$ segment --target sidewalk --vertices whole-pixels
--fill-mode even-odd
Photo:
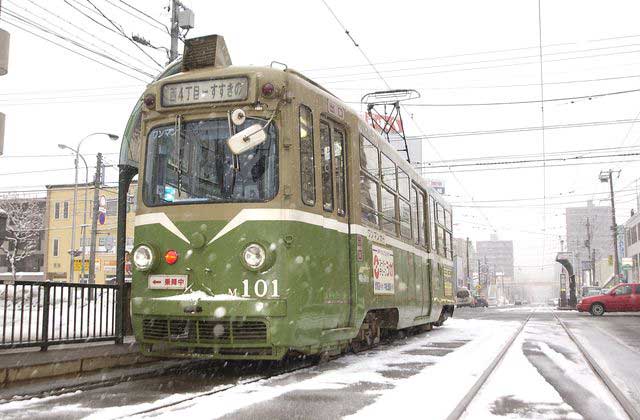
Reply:
[[[138,350],[138,346],[132,337],[127,337],[123,345],[98,343],[93,343],[53,346],[47,351],[41,351],[37,348],[21,349],[13,349],[0,351],[0,389],[21,381],[48,378],[64,375],[79,374],[110,368],[135,365],[152,362],[157,359],[142,356]]]

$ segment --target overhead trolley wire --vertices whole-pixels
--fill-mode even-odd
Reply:
[[[449,173],[453,174],[457,173],[476,172],[486,172],[499,170],[502,171],[508,170],[529,169],[542,168],[542,165],[532,165],[528,166],[513,166],[485,168],[471,169],[452,171],[454,170],[440,171],[428,171],[424,168],[420,169],[423,176],[435,174],[442,174]],[[567,167],[574,166],[597,165],[615,163],[631,163],[640,161],[640,159],[628,159],[624,160],[612,160],[597,162],[591,162],[569,163],[545,165],[547,167]]]
[[[416,140],[460,137],[482,135],[522,132],[537,131],[543,128],[540,126],[531,126],[529,127],[507,128],[501,129],[454,132],[436,133],[417,136],[407,136],[407,140]],[[598,121],[549,125],[544,126],[545,130],[554,129],[563,129],[587,127],[612,125],[623,124],[628,124],[640,122],[640,119],[622,119],[620,120]]]
[[[154,19],[153,20],[154,23],[149,22],[148,20],[144,19],[139,16],[141,14],[147,17],[149,16],[139,10],[128,4],[123,2],[120,2],[139,13],[134,13],[113,2],[112,0],[104,0],[108,3],[139,21],[147,24],[155,29],[159,30],[165,34],[170,34],[170,32],[166,25],[160,24],[160,26],[158,25],[158,21]]]
[[[155,63],[162,69],[165,68],[149,54],[135,41],[129,36],[125,33],[121,26],[116,24],[113,20],[108,17],[90,0],[86,0],[93,8],[117,30],[117,33],[119,33],[128,40],[139,50]]]
[[[154,78],[153,74],[139,68],[123,62],[115,58],[105,51],[106,52],[100,52],[85,45],[80,42],[70,38],[29,18],[19,14],[5,7],[5,13],[24,24],[28,25],[43,32],[56,37],[86,51],[96,55],[149,77]]]
[[[62,44],[38,34],[15,23],[5,20],[5,24],[6,23],[39,38],[64,49],[68,51],[81,56],[89,60],[99,64],[103,66],[118,72],[128,77],[138,80],[142,82],[147,83],[148,81],[105,63],[82,53],[76,50],[67,47]]]
[[[539,45],[534,46],[482,51],[478,52],[461,53],[457,54],[441,56],[417,58],[379,62],[373,63],[376,65],[383,65],[422,61],[429,61],[443,59],[463,57],[467,56],[495,54],[509,52],[538,49]],[[368,67],[370,64],[358,64],[354,65],[337,66],[318,68],[304,69],[304,71],[317,71],[364,67]],[[599,42],[640,37],[640,34],[634,34],[628,35],[588,40],[584,41],[586,43]],[[564,43],[560,43],[545,45],[542,48],[550,48],[554,47],[580,44],[582,42],[568,42]]]
[[[539,59],[540,53],[533,55],[495,58],[483,60],[465,61],[466,62],[436,64],[427,66],[422,66],[395,68],[380,70],[385,73],[394,73],[404,71],[433,69],[444,68],[467,65],[471,65],[493,63],[505,61],[510,61],[530,59]],[[640,43],[631,43],[633,44],[615,45],[603,47],[564,51],[560,51],[542,54],[543,57],[574,54],[615,49],[634,47],[640,46]],[[630,51],[620,51],[610,53],[591,55],[579,57],[566,57],[553,60],[544,60],[544,62],[552,62],[586,58],[593,58],[602,56],[625,54],[630,53]],[[321,75],[313,77],[316,79],[324,79],[337,77],[360,76],[372,74],[372,72],[360,72],[358,73],[348,73],[329,75]],[[538,60],[525,63],[510,63],[515,65],[522,64],[538,64]]]
[[[160,21],[130,4],[129,3],[124,1],[125,0],[119,0],[119,2],[123,4],[142,15],[155,22],[166,29],[168,33],[169,31],[166,25]],[[109,0],[108,1],[111,3],[111,1]]]
[[[521,63],[512,63],[488,66],[472,67],[457,69],[452,69],[429,72],[410,73],[406,74],[390,75],[386,76],[386,78],[399,78],[416,77],[428,75],[443,74],[458,72],[485,70],[497,68],[513,67],[518,66],[538,64],[538,60]],[[545,63],[560,62],[571,60],[595,58],[606,56],[632,54],[640,53],[640,50],[629,51],[592,55],[577,57],[570,57],[551,60],[546,60]],[[339,77],[358,76],[354,78],[331,80],[324,81],[327,84],[350,83],[356,81],[373,80],[377,77],[364,77],[351,74],[343,75],[327,77],[329,80],[332,77]],[[403,71],[415,70],[412,68],[408,68],[404,69],[399,69]]]
[[[322,2],[337,22],[342,28],[347,36],[365,59],[378,76],[379,78],[390,91],[391,87],[387,81],[382,75],[364,51],[356,41],[345,26],[337,16],[325,0],[321,0]],[[461,181],[454,172],[451,172],[452,175],[466,194],[473,200],[473,197]],[[441,155],[437,148],[431,143],[429,139],[425,137],[427,142],[440,159]],[[423,133],[422,129],[411,113],[408,113],[410,117],[414,122],[419,132]],[[490,225],[491,224],[490,220],[482,210],[479,211]]]
[[[553,102],[559,102],[598,98],[640,92],[640,89],[630,89],[626,90],[598,93],[587,95],[554,98],[546,99],[528,100],[507,101],[497,102],[471,103],[410,103],[404,105],[408,107],[455,107],[478,106],[491,106],[510,105],[531,104],[535,104]],[[542,84],[538,83],[538,87]],[[351,104],[355,102],[347,102]]]
[[[149,68],[153,68],[148,63],[133,55],[123,50],[117,46],[108,42],[89,31],[63,17],[44,7],[33,0],[26,0],[28,1],[45,12],[53,16],[84,33],[104,44],[145,66]],[[30,13],[34,14],[33,12]]]

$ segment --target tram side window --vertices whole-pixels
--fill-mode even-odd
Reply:
[[[438,225],[436,225],[436,232],[437,236],[436,240],[437,254],[441,256],[445,256],[445,250],[446,246],[445,239],[445,232],[442,226]]]
[[[324,122],[320,122],[320,138],[322,170],[322,185],[323,207],[324,211],[332,212],[334,207],[333,186],[333,179],[332,152],[331,135],[329,125]]]
[[[361,168],[367,171],[371,175],[376,178],[380,177],[379,176],[379,170],[378,151],[377,147],[370,142],[367,138],[360,134],[360,162]]]
[[[398,190],[401,196],[402,196],[408,200],[410,200],[411,181],[407,173],[403,169],[398,168]]]
[[[448,230],[452,232],[452,216],[450,211],[446,210],[445,211],[446,227]]]
[[[411,214],[411,207],[409,203],[403,199],[401,197],[399,200],[400,226],[400,233],[402,237],[410,239],[412,235]]]
[[[398,220],[396,206],[396,198],[395,194],[391,192],[387,189],[383,187],[381,190],[381,199],[382,207],[381,205],[382,221],[382,229],[390,234],[397,235],[397,228]]]
[[[313,117],[311,109],[301,104],[299,111],[300,156],[301,197],[304,204],[311,206],[315,205],[315,173],[313,129]]]
[[[419,195],[418,191],[414,185],[412,188],[412,203],[415,210],[411,212],[411,219],[412,233],[414,240],[415,244],[420,244],[421,238],[423,235],[420,230],[421,223],[417,222],[421,217],[419,209]]]
[[[436,211],[436,202],[434,198],[430,196],[429,205],[429,213],[427,218],[429,222],[430,240],[431,244],[430,248],[432,252],[437,252],[437,234],[435,229],[436,223],[435,225]]]
[[[429,211],[425,212],[425,205],[427,205],[427,201],[425,198],[425,194],[422,190],[418,190],[418,199],[417,210],[419,229],[418,227],[420,238],[420,244],[425,247],[427,246],[428,230],[428,212]]]
[[[345,172],[345,136],[344,131],[334,128],[333,133],[333,153],[336,188],[336,206],[338,215],[343,216],[346,214],[346,195]]]
[[[372,178],[363,171],[360,172],[360,198],[361,216],[362,220],[379,228],[378,209],[378,182]]]
[[[381,174],[382,182],[394,191],[398,190],[397,189],[397,183],[396,166],[394,162],[390,159],[383,153],[381,153]]]

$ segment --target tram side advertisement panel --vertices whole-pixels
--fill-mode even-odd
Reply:
[[[381,295],[393,295],[395,292],[394,285],[395,271],[393,250],[375,245],[372,245],[373,269],[373,280],[374,294]]]

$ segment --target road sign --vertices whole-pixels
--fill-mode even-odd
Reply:
[[[106,221],[106,213],[102,212],[100,212],[98,216],[98,220],[100,224],[100,225],[104,225]]]

